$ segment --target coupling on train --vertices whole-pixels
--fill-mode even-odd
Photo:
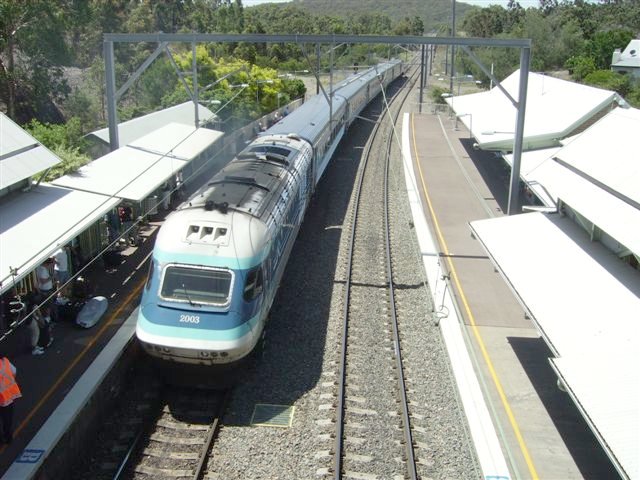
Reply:
[[[205,185],[166,219],[158,234],[153,251],[149,274],[143,293],[137,321],[136,334],[146,352],[161,359],[181,363],[207,365],[232,364],[247,356],[261,339],[267,317],[311,196],[345,131],[369,102],[402,73],[402,61],[393,60],[351,76],[336,86],[331,109],[323,94],[315,96],[269,129],[251,143]]]

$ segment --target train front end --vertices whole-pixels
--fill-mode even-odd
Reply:
[[[262,294],[261,246],[267,232],[261,222],[248,220],[244,215],[226,215],[200,208],[186,209],[171,215],[162,227],[155,244],[149,275],[143,294],[138,315],[136,334],[144,350],[151,356],[171,362],[205,366],[234,364],[245,357],[254,349],[262,334],[266,312]],[[253,239],[250,243],[242,241],[246,236]]]

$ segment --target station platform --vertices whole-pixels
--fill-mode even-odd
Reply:
[[[97,324],[87,330],[69,321],[59,321],[54,324],[52,345],[41,355],[32,355],[28,327],[22,323],[2,344],[3,352],[17,368],[17,380],[23,397],[15,401],[14,414],[14,434],[12,443],[0,446],[0,474],[4,478],[29,478],[15,475],[4,476],[14,462],[35,465],[48,455],[48,451],[32,451],[27,447],[36,436],[58,438],[64,431],[66,419],[55,417],[61,415],[58,409],[62,402],[70,396],[80,396],[78,408],[90,397],[104,372],[94,372],[92,380],[83,384],[79,381],[86,372],[100,365],[111,364],[122,352],[124,345],[133,338],[134,328],[123,326],[137,306],[140,292],[145,280],[148,266],[146,261],[150,255],[156,233],[164,217],[161,213],[139,229],[141,240],[138,246],[124,246],[118,254],[119,265],[113,269],[107,269],[99,257],[79,273],[89,282],[92,296],[105,296],[109,301],[108,309]],[[117,343],[121,346],[115,350],[112,342]]]
[[[430,285],[434,294],[435,309],[458,381],[464,405],[472,430],[481,410],[488,412],[491,422],[473,443],[487,468],[483,468],[484,478],[551,479],[618,478],[618,474],[568,395],[559,389],[549,359],[552,355],[507,284],[494,267],[479,242],[472,237],[469,221],[500,216],[506,212],[510,171],[502,158],[493,153],[475,150],[467,129],[445,113],[407,113],[403,123],[403,148],[408,191],[415,190],[414,220]],[[461,346],[455,343],[456,335],[465,345],[472,371],[454,363]],[[471,399],[471,388],[462,387],[470,375],[480,388],[480,398]],[[491,436],[497,439],[500,451],[491,453]],[[506,462],[508,472],[499,467],[502,461]],[[521,204],[525,205],[528,199],[521,197]],[[451,304],[445,300],[450,291]]]

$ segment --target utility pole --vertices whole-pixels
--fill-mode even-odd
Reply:
[[[451,65],[450,88],[450,94],[453,95],[453,81],[455,74],[455,45],[451,44]],[[455,23],[456,17],[456,0],[452,0],[452,28],[451,35],[454,39],[456,35],[456,21]]]
[[[425,60],[425,45],[421,45],[421,68],[420,73],[421,77],[420,78],[419,101],[419,113],[422,113],[423,97],[423,93],[425,73],[425,67],[426,69]]]

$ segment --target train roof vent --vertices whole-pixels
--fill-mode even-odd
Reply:
[[[204,222],[200,223],[192,223],[188,225],[187,233],[185,239],[187,242],[192,243],[211,244],[220,245],[227,244],[229,236],[229,228],[226,226],[222,226]]]
[[[226,182],[245,185],[252,186],[264,190],[268,192],[270,190],[266,186],[259,184],[254,177],[237,176],[233,175],[228,175],[224,177],[224,182],[210,182],[209,185],[214,185],[218,183],[222,183]]]
[[[266,152],[265,157],[266,160],[281,164],[289,167],[289,163],[285,157],[281,155],[271,153],[267,153]]]
[[[293,133],[289,133],[286,137],[294,140],[301,141],[301,139],[298,135]]]
[[[217,210],[221,212],[222,214],[226,214],[228,211],[228,202],[223,202],[217,203],[211,200],[207,200],[204,205],[205,212],[206,211],[210,211]]]

